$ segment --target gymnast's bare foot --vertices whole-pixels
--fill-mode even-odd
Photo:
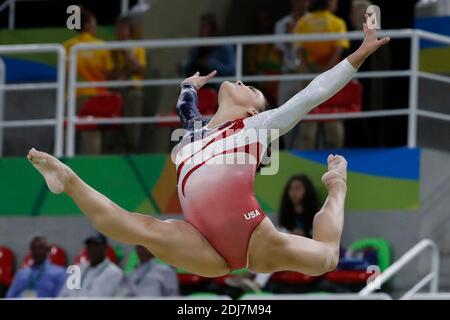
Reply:
[[[327,159],[328,165],[328,170],[322,177],[322,181],[328,190],[329,192],[338,189],[346,188],[347,172],[347,162],[344,157],[337,155],[329,155]]]
[[[37,150],[33,148],[28,152],[27,158],[38,171],[43,175],[48,187],[53,194],[58,194],[65,191],[66,186],[69,181],[70,177],[74,174],[70,168],[54,157],[44,152],[37,151]]]

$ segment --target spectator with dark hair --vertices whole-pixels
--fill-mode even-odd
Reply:
[[[280,35],[293,33],[296,24],[304,15],[308,13],[308,9],[310,0],[291,0],[291,12],[287,15],[278,20],[275,25],[275,34],[280,34]],[[276,48],[282,53],[282,59],[283,63],[282,68],[283,73],[290,73],[297,72],[300,62],[300,60],[294,47],[292,42],[288,42],[286,43],[280,43],[276,44]],[[290,98],[292,95],[289,91],[289,94],[286,93],[286,99]],[[280,105],[287,101],[283,98],[278,104]],[[298,86],[293,89],[295,94],[298,90]]]
[[[32,239],[30,243],[30,248],[32,260],[32,264],[28,267],[21,269],[17,272],[7,293],[7,298],[32,298],[57,297],[64,285],[67,276],[65,271],[62,267],[54,265],[47,259],[50,249],[50,248],[45,237],[37,236]]]
[[[245,74],[254,75],[269,75],[280,74],[281,70],[281,54],[277,49],[275,44],[271,43],[266,43],[264,44],[258,44],[250,45],[245,48]],[[269,10],[261,9],[257,15],[256,27],[254,33],[260,35],[265,35],[272,34],[274,29],[274,23],[272,14]],[[262,91],[271,106],[275,106],[278,101],[278,82],[274,81],[255,84],[255,86]]]
[[[300,71],[304,73],[321,73],[333,67],[340,62],[344,50],[349,48],[350,45],[348,39],[339,39],[341,40],[319,41],[309,41],[300,43],[299,46],[300,55],[302,60]],[[312,0],[310,8],[310,12],[300,19],[297,24],[294,32],[299,34],[318,33],[343,33],[348,31],[344,20],[335,15],[338,5],[338,0]],[[331,120],[324,122],[315,122],[311,121],[303,123],[300,133],[300,144],[298,147],[302,149],[313,149],[317,147],[317,139],[320,127],[323,127],[324,135],[324,141],[323,146],[326,148],[341,148],[344,144],[344,125],[342,120]],[[316,111],[321,110],[319,105]]]
[[[231,45],[221,45],[217,46],[196,47],[191,49],[188,60],[184,69],[185,76],[191,76],[198,71],[202,74],[208,74],[216,69],[220,77],[221,76],[231,76],[235,74],[236,66],[236,56],[234,47]],[[214,15],[210,14],[205,14],[200,17],[199,33],[199,37],[214,37],[220,35],[218,24]]]
[[[114,65],[111,77],[115,80],[143,80],[145,69],[147,65],[146,49],[139,47],[128,49],[117,49],[112,51],[113,65]],[[124,117],[138,117],[142,116],[143,102],[143,90],[139,83],[134,85],[118,89],[124,100]],[[126,149],[129,152],[137,152],[139,147],[141,132],[141,124],[124,125]],[[116,23],[116,38],[120,41],[127,41],[132,39],[133,24],[130,18],[126,17],[119,17]]]
[[[281,18],[275,25],[275,34],[283,35],[284,34],[292,34],[299,19],[308,13],[310,0],[291,0],[291,12],[287,15]],[[280,43],[276,44],[276,47],[282,56],[282,66],[281,71],[285,74],[295,74],[299,72],[299,68],[302,60],[299,58],[295,44],[291,42],[287,42],[285,43]],[[302,81],[280,81],[278,85],[278,94],[277,105],[281,106],[297,93],[302,84]],[[290,142],[295,136],[295,132],[289,132],[282,138],[286,146],[289,146]]]
[[[177,275],[173,267],[156,262],[154,255],[143,246],[137,245],[135,248],[140,262],[138,266],[127,278],[125,282],[125,290],[124,295],[134,297],[151,297],[174,296],[179,296],[179,287]]]
[[[77,61],[77,73],[79,80],[83,80],[92,82],[101,82],[111,79],[111,72],[113,68],[113,64],[110,51],[104,49],[99,50],[83,50],[78,52]],[[69,55],[71,48],[75,45],[81,43],[102,43],[104,42],[96,37],[97,25],[97,21],[95,15],[83,7],[81,10],[81,27],[78,31],[78,35],[64,42],[63,44],[70,59],[73,59]],[[93,130],[91,131],[83,131],[81,134],[81,153],[88,154],[101,154],[102,138],[100,130]],[[94,88],[81,88],[77,89],[77,109],[81,108],[90,97],[108,92],[105,87],[98,87]]]
[[[279,225],[291,233],[294,234],[307,237],[312,237],[312,229],[314,217],[319,210],[318,199],[316,191],[310,179],[306,175],[303,174],[297,175],[291,177],[285,186],[280,204],[279,221]]]
[[[107,258],[107,254],[108,242],[106,237],[100,234],[98,234],[88,238],[84,241],[86,248],[88,261],[80,263],[80,270],[81,276],[79,289],[66,287],[62,292],[60,296],[63,297],[114,297],[118,291],[123,277],[123,274],[121,269]]]

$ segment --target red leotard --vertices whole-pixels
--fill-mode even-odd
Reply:
[[[195,87],[189,84],[183,85],[177,108],[183,127],[188,130],[176,148],[175,159],[178,176],[178,195],[186,220],[198,230],[227,262],[231,270],[247,267],[247,249],[252,232],[265,217],[264,213],[258,203],[253,192],[253,186],[256,170],[267,149],[269,142],[286,133],[298,123],[305,114],[331,97],[350,81],[357,70],[345,59],[330,70],[318,76],[304,89],[280,107],[263,112],[249,118],[232,121],[213,128],[206,127],[197,107],[198,103]],[[277,130],[278,135],[273,135],[272,130]],[[200,122],[199,128],[193,126]]]
[[[209,130],[204,128],[201,133],[203,138],[190,142],[191,135],[187,135],[184,140],[183,146],[177,155],[178,193],[180,201],[186,220],[194,226],[210,243],[225,260],[231,270],[245,268],[247,264],[247,249],[250,237],[253,231],[265,216],[254,195],[253,187],[256,170],[260,158],[266,148],[265,143],[258,142],[255,136],[246,135],[245,124],[244,120],[237,120]]]

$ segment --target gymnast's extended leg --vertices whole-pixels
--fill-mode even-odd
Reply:
[[[249,268],[257,272],[273,272],[285,270],[290,270],[312,275],[319,275],[335,269],[339,258],[339,250],[344,218],[344,207],[346,192],[346,171],[347,163],[343,157],[329,155],[328,160],[328,172],[323,175],[322,180],[328,190],[329,194],[321,210],[316,214],[313,224],[313,239],[288,234],[277,231],[269,219],[265,218],[253,233],[249,246]]]
[[[32,149],[27,157],[36,169],[43,175],[50,190],[57,194],[63,192],[70,196],[80,209],[91,221],[98,231],[115,240],[128,244],[139,244],[145,246],[156,256],[164,261],[177,267],[185,269],[193,273],[205,276],[219,276],[227,274],[229,270],[227,264],[222,258],[199,232],[187,222],[176,220],[167,220],[163,221],[150,216],[137,213],[129,212],[120,207],[105,196],[95,190],[83,181],[67,166],[49,154]]]

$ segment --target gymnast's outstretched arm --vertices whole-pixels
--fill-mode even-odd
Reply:
[[[217,73],[215,70],[206,76],[200,76],[199,71],[191,77],[186,79],[182,83],[181,88],[181,92],[179,96],[176,108],[177,113],[180,118],[180,121],[183,128],[189,131],[193,131],[195,122],[199,121],[199,122],[203,123],[203,118],[199,111],[198,106],[198,101],[197,90],[201,88],[207,81],[214,77]]]
[[[298,93],[284,104],[278,108],[266,111],[247,119],[247,125],[255,128],[276,129],[280,130],[279,134],[282,135],[289,131],[311,110],[325,101],[335,94],[351,80],[357,70],[350,63],[347,58],[333,68],[315,78],[307,87]]]
[[[246,119],[246,125],[249,127],[280,130],[279,134],[283,135],[293,128],[307,113],[334,95],[346,85],[353,77],[358,69],[369,55],[380,47],[388,42],[390,38],[384,38],[379,41],[376,37],[376,33],[367,29],[364,24],[364,31],[366,36],[360,48],[341,62],[331,69],[321,74],[317,77],[305,88],[280,107],[266,111]]]
[[[186,83],[181,85],[181,92],[176,106],[176,110],[179,117],[182,127],[187,130],[193,130],[195,121],[202,121],[202,117],[198,109],[198,102],[197,91],[194,85]]]
[[[262,228],[256,229],[249,245],[249,261],[253,270],[259,272],[270,272],[284,270],[292,270],[312,275],[319,275],[332,270],[336,267],[339,259],[339,250],[344,221],[344,212],[346,191],[347,163],[343,156],[329,155],[328,160],[328,171],[323,175],[322,180],[328,191],[328,196],[321,210],[315,215],[313,225],[313,239],[277,232],[270,232],[264,233],[264,227],[268,230],[272,229],[268,220],[261,223]],[[245,120],[260,117],[261,121],[254,123],[264,128],[278,128],[283,133],[297,123],[303,115],[339,90],[350,79],[366,58],[370,54],[380,46],[388,42],[390,38],[377,39],[375,30],[369,30],[364,25],[365,38],[363,43],[359,49],[345,60],[332,69],[319,76],[305,89],[280,108],[276,110],[261,113]],[[264,115],[269,112],[269,116]]]

